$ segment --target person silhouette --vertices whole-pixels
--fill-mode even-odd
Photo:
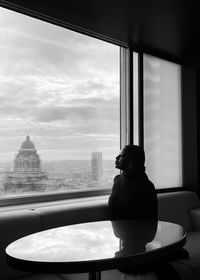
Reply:
[[[145,244],[151,239],[151,232],[153,235],[157,224],[158,216],[158,204],[156,191],[153,183],[148,178],[145,172],[145,155],[144,151],[140,146],[134,145],[126,145],[121,151],[119,155],[116,158],[115,163],[115,167],[121,170],[122,172],[114,178],[113,188],[108,200],[108,205],[114,231],[114,233],[118,234],[122,242],[123,248],[116,253],[116,257],[131,251],[132,250],[145,250]],[[169,260],[179,258],[179,254],[186,256],[184,250],[179,250],[178,255],[170,256],[169,258],[162,260],[144,268],[137,274],[135,266],[134,269],[131,264],[130,266],[118,269],[126,274],[123,274],[123,278],[128,280],[141,279],[159,279],[163,280],[174,279],[181,279],[178,273],[175,269],[169,262]],[[142,231],[140,227],[138,232],[133,232],[130,225],[130,234],[132,232],[132,236],[129,234],[125,236],[115,221],[118,220],[130,220],[134,223],[138,221],[144,221],[149,222],[152,226],[153,231],[149,232],[150,235],[143,234],[139,237],[142,239],[138,243],[134,241],[140,236],[135,237]]]
[[[157,212],[157,196],[154,185],[148,178],[145,172],[145,154],[142,148],[136,145],[126,145],[119,154],[116,158],[115,167],[121,170],[123,172],[115,177],[111,194],[109,197],[108,203],[110,214],[112,220],[121,219],[134,219],[157,220],[158,215]]]

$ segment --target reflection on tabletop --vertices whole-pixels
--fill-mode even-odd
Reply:
[[[145,252],[147,250],[146,245],[152,241],[156,235],[158,223],[157,221],[135,221],[127,220],[121,221],[115,220],[117,221],[112,221],[112,225],[115,236],[119,238],[120,242],[119,249],[115,254],[116,257],[128,256],[137,254]]]

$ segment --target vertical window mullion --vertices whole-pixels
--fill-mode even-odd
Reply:
[[[120,50],[120,148],[121,148],[128,143],[128,122],[127,118],[128,114],[127,101],[127,76],[127,49],[121,47]]]
[[[129,144],[133,144],[133,53],[131,49],[132,48],[122,48],[121,46],[120,51],[120,129],[121,133],[120,138],[120,147],[122,148],[124,145]]]
[[[139,138],[138,140],[139,131],[138,133],[139,127],[139,112],[138,93],[139,95],[138,88],[138,67],[138,53],[134,52],[133,53],[133,71],[132,75],[133,79],[133,99],[132,101],[133,109],[132,113],[133,117],[133,143],[136,145],[140,144],[139,143]]]
[[[143,149],[144,147],[144,106],[143,102],[144,98],[144,82],[143,65],[143,53],[139,53],[138,56],[138,108],[138,114],[139,125],[138,127],[139,129],[138,134],[139,132],[138,138],[139,136],[139,144]]]
[[[129,85],[128,90],[128,98],[129,116],[129,144],[133,144],[133,134],[134,130],[133,113],[133,51],[130,47],[128,50],[128,74],[127,72]]]

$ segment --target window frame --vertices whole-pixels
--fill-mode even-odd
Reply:
[[[82,198],[90,197],[95,196],[99,196],[110,195],[112,186],[101,189],[95,187],[88,190],[79,190],[67,192],[52,192],[33,194],[20,194],[12,196],[13,195],[7,195],[4,197],[0,197],[0,207],[3,206],[23,204],[32,203],[53,201]],[[0,7],[28,16],[59,26],[84,35],[104,41],[110,43],[119,47],[120,53],[122,48],[119,44],[119,42],[114,41],[101,35],[83,29],[50,17],[49,16],[45,16],[10,3],[5,2],[1,2]],[[130,113],[129,111],[124,114],[121,104],[122,99],[128,104],[127,94],[126,97],[121,97],[121,87],[120,89],[120,95],[119,99],[120,107],[120,134],[119,136],[121,140],[121,127],[122,123],[121,119],[123,118],[123,123],[125,123]],[[120,85],[121,83],[121,74],[122,74],[120,69]],[[119,150],[122,144],[120,140],[120,145]],[[123,62],[119,59],[120,64]],[[123,144],[128,143],[126,140]],[[131,135],[128,132],[127,135]],[[121,64],[119,68],[121,69]],[[128,58],[127,61],[128,64]]]
[[[143,54],[148,53],[157,57],[161,57],[159,54],[157,54],[139,49],[120,41],[96,33],[53,18],[24,8],[7,2],[1,1],[0,6],[7,9],[32,17],[55,25],[60,26],[79,33],[105,41],[120,47],[120,148],[127,144],[133,144],[134,141],[133,114],[133,52],[138,53],[138,129],[139,145],[143,147],[144,145],[143,105],[144,86],[143,83]],[[80,198],[104,195],[110,195],[112,185],[108,188],[77,191],[56,193],[51,193],[23,195],[16,196],[14,197],[8,196],[4,198],[0,198],[0,206],[23,204],[28,203],[32,203],[63,200],[68,199]],[[187,190],[187,187],[180,187],[176,188],[156,189],[157,193],[173,192]],[[162,56],[165,60],[172,61],[168,58]]]
[[[174,62],[174,61],[170,60],[167,58],[161,57],[157,55],[141,51],[139,51],[135,48],[132,48],[130,45],[127,52],[137,52],[138,54],[138,139],[139,144],[143,149],[144,147],[144,64],[143,60],[144,54],[149,54],[155,56],[155,57],[164,59],[168,61]],[[125,87],[129,89],[128,90],[125,94],[129,97],[125,97],[130,101],[128,108],[131,113],[127,118],[128,125],[132,125],[132,128],[128,127],[127,131],[132,134],[131,136],[127,136],[127,144],[132,144],[134,143],[130,141],[131,138],[133,142],[134,137],[133,132],[134,134],[133,123],[134,122],[128,122],[129,119],[130,121],[133,117],[133,98],[130,97],[134,94],[133,93],[133,70],[128,75],[126,79],[127,83],[131,83],[132,83],[132,85],[128,87]],[[187,186],[181,186],[179,187],[161,188],[157,188],[156,191],[158,194],[161,193],[173,192],[186,191],[191,191],[191,188]],[[131,57],[130,53],[125,57],[131,61],[125,63],[130,66],[133,61],[133,54]],[[132,81],[130,82],[128,78],[132,79]],[[133,68],[133,63],[132,65],[132,70]],[[177,63],[181,65],[177,62],[174,63]],[[181,93],[182,95],[182,90]]]

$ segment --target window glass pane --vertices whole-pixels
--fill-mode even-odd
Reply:
[[[157,188],[178,187],[182,185],[182,166],[181,123],[181,89],[180,66],[176,64],[150,56],[146,55],[144,57],[144,147],[146,154],[146,172]]]
[[[4,196],[12,194],[31,194],[39,192],[63,191],[67,192],[99,188],[111,187],[113,178],[117,171],[114,166],[114,159],[120,148],[120,136],[119,105],[120,101],[119,84],[119,47],[27,16],[2,8],[0,10],[0,120],[0,195]]]

